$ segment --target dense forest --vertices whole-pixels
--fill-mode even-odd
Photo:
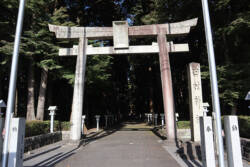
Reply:
[[[79,0],[27,0],[26,5],[21,43],[16,94],[15,116],[22,116],[29,120],[43,120],[48,119],[48,106],[53,105],[58,106],[56,120],[70,120],[76,57],[58,57],[58,47],[72,47],[78,41],[56,40],[54,33],[49,32],[48,24],[75,26],[112,26],[112,21],[127,20],[131,26],[136,25],[156,24],[182,21],[187,19],[198,18],[198,24],[188,36],[175,39],[176,43],[189,43],[190,49],[189,53],[170,54],[170,58],[175,101],[175,108],[181,119],[189,120],[187,66],[191,62],[197,62],[201,64],[202,78],[203,99],[211,104],[211,94],[205,36],[202,12],[201,1],[193,0],[186,1],[182,0]],[[135,116],[148,112],[163,113],[159,59],[158,55],[130,55],[100,56],[96,55],[87,57],[87,65],[84,98],[84,109],[83,113],[87,115],[88,120],[91,121],[95,114],[123,113],[125,115],[131,114]],[[250,89],[250,5],[249,0],[209,0],[211,20],[213,30],[214,44],[217,68],[221,108],[223,114],[249,115],[248,102],[243,100]],[[10,69],[19,0],[0,0],[0,99],[7,100]],[[106,40],[90,40],[89,44],[106,46],[112,45],[112,41]],[[130,44],[147,44],[157,39],[138,39],[130,41]]]

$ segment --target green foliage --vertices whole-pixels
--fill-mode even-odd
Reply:
[[[31,122],[26,122],[25,137],[35,136],[37,135],[49,133],[49,121],[45,122],[39,121],[29,121]]]
[[[56,128],[61,130],[62,131],[69,131],[70,130],[70,126],[71,126],[70,122],[64,121],[62,122],[57,123],[59,124],[55,124],[58,126]]]
[[[240,136],[246,138],[250,138],[250,132],[249,134],[250,130],[250,116],[239,116],[238,119],[239,126],[240,132]]]
[[[109,73],[110,67],[112,64],[112,57],[110,56],[91,56],[93,57],[89,57],[87,64],[87,71],[86,69],[87,75],[87,84],[91,85],[96,84],[105,84],[106,80],[107,82],[109,78],[110,80],[111,74]]]
[[[180,129],[190,129],[190,121],[178,121],[177,124],[177,128]]]
[[[227,63],[229,64],[223,65],[219,65],[217,66],[218,86],[220,94],[219,94],[222,106],[226,108],[230,108],[237,107],[239,99],[244,99],[247,91],[248,90],[250,89],[249,83],[250,81],[249,75],[247,71],[249,71],[248,66],[250,65],[249,63],[243,64],[237,64],[237,65]],[[207,67],[203,67],[202,77],[203,81],[205,81],[209,83],[210,77]]]
[[[50,121],[28,121],[27,123],[26,121],[25,136],[25,137],[29,137],[44,134],[46,134],[50,132]],[[70,122],[64,122],[54,121],[54,131],[66,131],[70,129]]]

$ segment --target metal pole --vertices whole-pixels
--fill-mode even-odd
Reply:
[[[105,115],[105,126],[107,129],[108,125],[108,116]]]
[[[4,139],[2,161],[2,167],[6,167],[7,164],[8,148],[9,133],[10,125],[11,114],[13,111],[15,99],[16,80],[17,78],[18,61],[19,51],[19,46],[22,29],[24,12],[25,4],[25,0],[20,0],[19,7],[18,18],[17,22],[15,38],[13,55],[12,60],[11,72],[10,79],[8,95],[8,99],[6,115],[5,124],[5,129],[6,133]]]
[[[223,140],[222,136],[221,117],[220,106],[218,89],[217,76],[216,71],[216,67],[214,53],[213,42],[211,30],[210,18],[209,13],[208,4],[207,0],[202,0],[202,5],[204,21],[205,28],[206,34],[207,47],[209,64],[210,74],[210,78],[212,93],[213,110],[215,111],[216,115],[217,131],[216,131],[218,138],[218,143],[219,149],[218,147],[219,155],[219,165],[220,167],[224,167],[224,155]]]

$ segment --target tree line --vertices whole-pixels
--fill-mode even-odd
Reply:
[[[70,118],[76,57],[58,57],[58,51],[59,47],[72,47],[78,41],[61,41],[56,39],[53,33],[48,31],[48,24],[72,26],[112,26],[112,21],[119,20],[127,20],[131,26],[136,25],[157,24],[175,22],[198,17],[198,24],[188,36],[174,39],[175,43],[189,42],[190,53],[171,54],[170,58],[176,111],[180,114],[182,119],[189,119],[188,102],[187,65],[191,62],[197,62],[201,64],[202,77],[203,99],[211,103],[211,97],[205,36],[202,13],[201,2],[194,0],[187,1],[181,0],[98,0],[94,1],[88,0],[27,0],[26,5],[20,51],[16,97],[15,116],[24,116],[28,120],[43,120],[48,118],[48,106],[57,105],[59,109],[57,115],[58,120],[66,120]],[[104,114],[119,113],[136,116],[149,112],[163,113],[163,109],[158,55],[103,56],[97,55],[87,57],[87,65],[84,98],[84,113],[90,118],[97,114]],[[243,98],[250,89],[250,39],[250,3],[246,0],[209,0],[210,11],[214,40],[221,106],[223,114],[248,114],[247,103]],[[18,0],[1,0],[0,6],[0,99],[7,100],[9,78],[18,6]],[[90,40],[89,44],[96,46],[108,46],[113,45],[113,40]],[[157,39],[130,39],[130,45],[150,44]]]

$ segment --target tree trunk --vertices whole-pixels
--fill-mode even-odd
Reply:
[[[47,105],[49,106],[53,105],[53,82],[50,82],[48,87],[47,90],[48,88],[47,95],[48,93],[47,98]]]
[[[2,81],[0,79],[0,100],[3,99],[3,94]]]
[[[26,120],[35,120],[35,110],[34,101],[35,97],[34,90],[34,84],[35,80],[34,71],[33,65],[32,64],[33,60],[32,57],[29,63],[28,78],[28,89],[27,106],[27,111]]]
[[[48,74],[48,70],[47,68],[43,68],[42,71],[41,76],[40,87],[38,100],[37,109],[37,114],[36,119],[39,120],[44,120],[44,110],[45,106],[46,94],[47,84]]]
[[[231,115],[236,115],[237,113],[237,104],[235,103],[231,110]]]

